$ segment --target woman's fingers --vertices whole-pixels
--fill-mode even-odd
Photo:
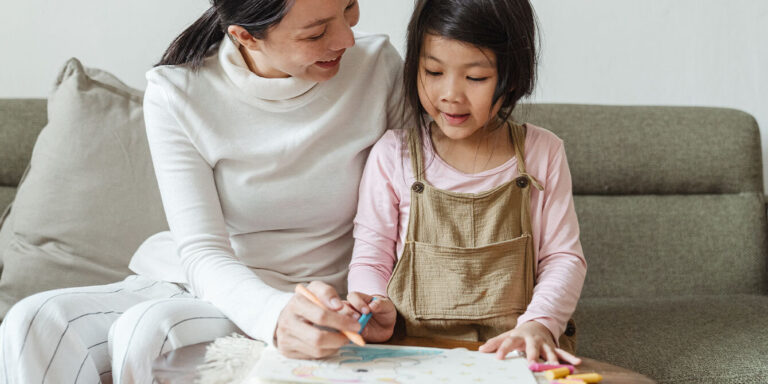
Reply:
[[[342,301],[343,305],[342,309],[337,312],[345,316],[350,316],[357,320],[358,319],[360,318],[360,314],[357,309],[352,306],[352,304],[347,301]]]
[[[300,295],[296,295],[295,300],[296,305],[295,312],[298,316],[312,324],[334,329],[355,332],[359,331],[359,323],[353,317],[339,313],[335,311],[321,308],[310,300]]]
[[[310,324],[297,316],[292,318],[286,319],[286,323],[285,332],[281,333],[281,337],[279,345],[281,352],[286,351],[292,351],[295,355],[299,350],[304,357],[314,358],[318,358],[330,355],[343,346],[350,342],[345,336],[338,332],[321,329]]]
[[[306,287],[310,291],[322,302],[330,309],[334,311],[338,311],[342,308],[342,304],[341,300],[336,291],[333,287],[325,283],[318,281],[313,281]]]
[[[556,347],[555,352],[559,359],[567,362],[572,365],[577,365],[581,364],[582,360],[576,356],[562,349]]]

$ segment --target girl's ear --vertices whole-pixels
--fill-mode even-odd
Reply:
[[[260,50],[262,41],[258,39],[253,36],[246,30],[242,27],[238,25],[230,25],[227,29],[227,34],[237,45],[241,45],[250,50]]]

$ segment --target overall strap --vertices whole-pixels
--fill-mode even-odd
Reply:
[[[530,180],[534,187],[541,191],[543,187],[536,178],[526,172],[525,159],[525,144],[526,128],[522,125],[511,123],[507,123],[509,124],[512,137],[512,141],[517,159],[517,164],[519,175],[525,177]]]
[[[413,174],[414,178],[419,182],[423,181],[423,168],[422,151],[423,147],[421,137],[415,130],[409,130],[407,134],[407,139]]]

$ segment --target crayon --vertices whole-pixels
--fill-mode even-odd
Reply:
[[[295,293],[300,294],[322,308],[327,309],[327,307],[311,292],[301,284],[297,284],[295,288]],[[363,338],[359,334],[352,332],[341,330],[342,333],[351,341],[356,344],[360,346],[364,346],[365,342]]]
[[[550,384],[586,384],[586,382],[582,380],[568,379],[559,379],[554,381],[550,381]]]
[[[582,380],[587,383],[599,383],[603,379],[601,375],[597,373],[583,373],[585,374],[581,374],[569,375],[565,378],[570,379],[575,379]]]
[[[370,313],[364,314],[358,319],[359,324],[361,325],[360,330],[358,333],[362,333],[363,330],[372,316],[372,312],[368,312]],[[378,299],[374,296],[369,304]]]
[[[533,372],[541,372],[557,368],[567,367],[572,375],[576,368],[572,365],[566,364],[549,364],[537,363],[533,363],[529,365],[529,369]]]
[[[559,367],[561,368],[557,368],[544,371],[544,373],[545,377],[549,380],[553,380],[563,378],[570,374],[570,370],[566,367]]]

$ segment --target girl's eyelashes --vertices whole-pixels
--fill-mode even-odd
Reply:
[[[345,9],[345,11],[351,10],[353,8],[358,4],[358,0],[352,0],[349,4]]]
[[[477,82],[482,82],[487,80],[491,77],[488,76],[484,77],[475,77],[467,76],[466,79],[470,81]],[[443,74],[442,72],[436,71],[432,71],[425,69],[425,73],[429,76],[439,76]]]

